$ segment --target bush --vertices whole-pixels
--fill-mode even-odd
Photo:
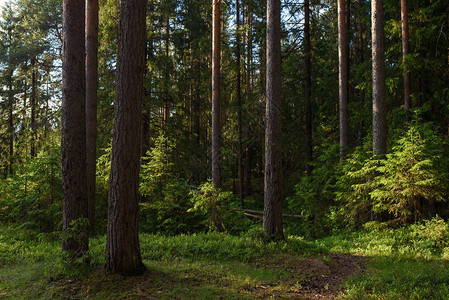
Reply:
[[[49,143],[37,156],[16,170],[15,174],[10,176],[6,179],[0,181],[0,222],[11,224],[20,224],[21,227],[36,230],[42,232],[49,232],[57,230],[61,230],[62,222],[62,182],[60,174],[60,145],[56,143]]]
[[[311,176],[306,176],[302,177],[300,183],[295,186],[295,195],[287,198],[287,210],[293,214],[302,214],[305,218],[300,221],[300,226],[296,230],[300,234],[312,237],[320,237],[328,234],[332,225],[332,220],[328,217],[331,213],[330,208],[334,203],[335,191],[335,183],[338,177],[338,149],[339,145],[336,144],[331,147],[319,157],[315,163]]]
[[[428,218],[435,214],[435,204],[444,201],[448,196],[447,167],[445,149],[440,145],[444,144],[429,124],[411,124],[408,130],[396,142],[392,148],[392,152],[384,158],[366,158],[357,151],[346,161],[343,167],[344,174],[337,183],[338,189],[337,198],[342,205],[342,216],[349,215],[351,224],[360,225],[370,221],[380,221],[389,226],[395,226],[407,224]]]
[[[154,146],[143,159],[143,163],[140,175],[140,191],[142,196],[142,200],[140,204],[140,215],[139,219],[141,228],[145,232],[150,232],[154,233],[158,232],[173,235],[183,233],[197,232],[204,229],[202,225],[202,216],[188,210],[191,208],[190,193],[191,187],[186,180],[180,179],[175,172],[172,160],[174,145],[165,136],[160,136],[154,140]]]
[[[212,183],[208,181],[195,190],[192,190],[190,194],[192,197],[191,199],[193,206],[188,212],[198,212],[204,215],[206,222],[205,222],[208,229],[213,231],[215,230],[228,232],[232,234],[236,234],[248,229],[250,223],[238,210],[238,202],[235,195],[231,192],[224,192],[219,189],[214,187]]]

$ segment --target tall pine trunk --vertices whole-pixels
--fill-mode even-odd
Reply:
[[[310,29],[310,0],[304,0],[304,47],[305,83],[305,101],[306,141],[306,157],[307,163],[306,167],[307,175],[310,176],[312,172],[313,152],[312,112],[311,99],[311,87],[312,83],[311,78],[311,52]]]
[[[242,108],[241,85],[241,42],[240,19],[240,0],[236,0],[236,23],[237,27],[236,36],[236,45],[237,75],[236,84],[237,104],[238,114],[237,118],[238,144],[238,186],[239,191],[240,207],[242,208],[244,207],[243,184],[243,158],[242,135]]]
[[[359,64],[363,64],[364,60],[364,52],[363,33],[362,20],[361,16],[362,10],[362,0],[357,0],[357,15],[356,19],[357,25],[358,50]],[[363,132],[364,122],[363,118],[362,118],[359,124],[358,132],[357,137],[357,145],[360,146],[362,145],[363,137],[364,133]],[[362,105],[365,103],[365,93],[363,89],[360,89],[359,92],[360,101]]]
[[[386,107],[385,72],[385,61],[384,38],[384,15],[383,0],[372,0],[371,4],[372,28],[372,67],[373,89],[373,155],[382,155],[386,153],[387,143],[387,136],[386,115],[387,111]]]
[[[213,19],[212,56],[212,182],[216,188],[221,186],[220,162],[221,154],[221,123],[220,100],[220,0],[212,0]]]
[[[88,0],[86,3],[86,168],[88,208],[88,217],[90,225],[90,231],[94,231],[95,221],[95,196],[96,174],[96,149],[97,127],[97,98],[98,76],[98,15],[99,7],[98,0]]]
[[[344,160],[349,146],[349,133],[348,110],[348,101],[349,87],[348,83],[349,73],[349,55],[348,32],[348,22],[347,0],[338,0],[338,45],[339,67],[339,107],[340,129],[340,160]]]
[[[62,80],[62,117],[61,163],[64,198],[63,205],[63,230],[67,235],[63,242],[63,251],[67,251],[72,256],[82,256],[88,249],[88,240],[87,227],[82,218],[87,218],[86,170],[86,134],[85,101],[86,92],[85,79],[85,0],[63,0],[63,57]]]
[[[13,85],[12,80],[13,72],[12,70],[8,76],[8,126],[9,148],[9,158],[8,173],[13,176],[13,167],[14,145],[14,123],[13,112],[14,96]]]
[[[247,5],[247,12],[248,16],[247,21],[248,25],[247,38],[247,51],[246,58],[247,62],[246,83],[246,93],[247,109],[246,111],[249,116],[249,110],[254,107],[252,99],[252,87],[253,83],[252,66],[252,13],[248,4]],[[250,122],[254,120],[247,119],[246,123],[245,134],[246,144],[245,151],[246,163],[245,168],[246,180],[245,189],[246,195],[250,195],[252,191],[251,190],[251,169],[252,161],[251,132]]]
[[[268,237],[276,239],[283,238],[282,215],[282,168],[281,121],[281,70],[280,17],[281,9],[280,0],[267,0],[267,42],[266,107],[265,162],[264,203],[263,226]]]
[[[143,273],[145,268],[141,257],[138,230],[139,171],[140,167],[142,114],[143,79],[145,64],[145,22],[146,0],[121,0],[117,66],[117,81],[115,101],[114,129],[113,136],[109,194],[107,239],[106,252],[106,270],[111,273],[116,273],[124,275],[137,275]]]
[[[30,154],[32,158],[36,157],[36,142],[37,138],[36,117],[36,91],[37,87],[36,70],[36,59],[34,56],[31,60],[32,76],[31,95],[30,99],[31,111],[31,139],[30,143],[31,145]]]
[[[411,105],[411,87],[410,74],[408,70],[406,62],[406,58],[409,53],[409,37],[408,14],[408,0],[401,0],[401,10],[402,32],[402,44],[403,66],[404,93],[404,108],[406,112],[406,119],[409,120],[409,112]]]

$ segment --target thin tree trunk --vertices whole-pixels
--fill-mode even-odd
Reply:
[[[408,14],[408,0],[401,0],[401,10],[402,32],[402,43],[403,65],[404,92],[404,108],[406,112],[406,119],[409,120],[410,118],[409,112],[411,105],[411,87],[410,74],[407,67],[406,58],[409,53],[409,37]]]
[[[243,158],[242,135],[242,109],[241,86],[241,48],[240,50],[241,42],[240,19],[240,0],[236,0],[236,23],[237,27],[236,36],[236,49],[237,71],[236,88],[237,100],[238,114],[237,118],[238,142],[238,181],[239,191],[240,207],[244,209],[243,183]]]
[[[267,0],[267,71],[266,94],[266,124],[265,147],[265,169],[264,192],[264,205],[263,226],[269,238],[283,239],[282,214],[282,166],[281,157],[282,153],[281,136],[281,70],[280,19],[281,9],[280,0]]]
[[[372,0],[371,5],[372,9],[371,13],[372,17],[372,60],[373,94],[373,155],[382,155],[386,153],[387,144],[386,107],[385,74],[384,26],[384,15],[383,0]]]
[[[82,256],[88,249],[88,228],[82,219],[87,217],[86,170],[86,134],[85,101],[86,94],[85,75],[85,0],[63,0],[63,38],[62,99],[62,125],[61,158],[62,179],[64,196],[63,221],[63,231],[69,236],[64,239],[62,249],[76,257]]]
[[[30,99],[31,111],[31,145],[30,154],[32,158],[36,157],[35,143],[36,143],[37,138],[36,117],[36,90],[37,86],[36,73],[36,59],[33,57],[31,61],[32,75],[31,95]]]
[[[251,85],[253,81],[252,72],[252,14],[249,5],[247,5],[248,21],[247,46],[247,64],[246,97],[247,104],[248,106],[247,111],[247,115],[249,115],[249,110],[253,107],[252,98],[252,87]],[[251,195],[251,166],[252,162],[251,143],[251,133],[250,122],[252,121],[249,117],[246,123],[245,133],[246,145],[245,151],[246,161],[245,175],[246,173],[246,195]]]
[[[220,0],[212,0],[213,18],[213,39],[212,44],[213,48],[212,53],[212,182],[216,188],[221,186],[220,162],[221,156],[221,127],[220,92]]]
[[[97,98],[98,76],[98,15],[99,7],[98,0],[88,0],[86,3],[86,156],[86,168],[88,207],[88,217],[90,225],[90,231],[93,232],[95,225],[95,197],[96,175],[96,149],[97,127]]]
[[[150,133],[151,111],[147,108],[145,100],[143,105],[142,130],[142,148],[141,155],[146,156],[147,152],[150,148]],[[147,66],[145,69],[145,80],[148,79],[149,83],[149,89],[144,89],[144,95],[145,99],[151,102],[152,98],[153,89],[152,88],[152,82],[153,74],[152,69]],[[148,27],[147,31],[151,33],[154,31],[154,2],[150,1],[148,5]],[[152,35],[148,41],[148,45],[146,49],[146,58],[147,62],[153,62],[154,56],[154,39]]]
[[[115,101],[115,109],[110,181],[109,195],[107,241],[106,250],[106,270],[111,273],[116,273],[124,275],[138,275],[143,273],[145,268],[141,257],[138,230],[138,217],[139,179],[141,144],[141,129],[143,86],[143,78],[145,66],[145,22],[146,0],[121,0],[117,64],[117,81]]]
[[[8,96],[9,100],[8,113],[8,120],[9,148],[9,174],[13,176],[13,167],[14,145],[14,130],[13,109],[13,101],[14,97],[13,93],[12,76],[12,71],[8,79],[9,80],[8,85]]]
[[[339,76],[339,99],[340,131],[340,160],[342,161],[345,159],[347,150],[349,147],[349,141],[348,108],[348,101],[349,87],[348,83],[349,71],[349,52],[348,35],[347,0],[338,0],[338,30]]]
[[[362,8],[362,0],[357,0],[357,26],[358,44],[359,60],[359,64],[363,64],[364,60],[364,53],[363,34],[363,30],[361,18]],[[364,122],[363,117],[359,125],[358,136],[357,141],[357,145],[360,146],[362,145],[363,137],[363,132]],[[363,89],[361,89],[359,94],[361,104],[365,103],[365,93]]]
[[[165,84],[164,93],[164,106],[165,104],[164,111],[164,132],[166,133],[168,129],[168,124],[170,117],[170,107],[169,86],[169,79],[170,75],[168,66],[166,66],[165,71],[165,79],[164,86]],[[165,56],[168,62],[169,58],[169,54],[170,32],[170,17],[168,13],[167,16],[165,32]]]
[[[197,145],[199,146],[200,145],[201,135],[201,124],[200,119],[201,113],[200,104],[201,100],[200,93],[200,86],[201,76],[200,63],[199,58],[194,58],[194,89],[193,94],[194,92],[193,99],[193,119],[194,117],[193,124],[193,132],[195,136],[195,140]]]
[[[307,175],[310,176],[312,172],[313,153],[312,118],[311,95],[311,53],[310,30],[310,0],[305,0],[304,5],[304,49],[305,53],[304,57],[305,71],[305,101],[306,127],[306,158],[307,162],[306,167]]]

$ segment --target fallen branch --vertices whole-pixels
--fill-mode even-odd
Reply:
[[[260,216],[247,213],[244,213],[245,216],[254,217],[255,218],[262,219],[264,218]]]
[[[246,216],[246,213],[252,214],[263,215],[263,211],[247,209],[244,209],[243,211]],[[304,216],[303,215],[289,214],[282,214],[283,217],[300,218],[304,218]],[[242,209],[237,209],[238,211],[242,211]]]

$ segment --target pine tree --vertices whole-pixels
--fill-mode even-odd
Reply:
[[[121,0],[117,65],[117,81],[115,101],[114,126],[111,162],[111,167],[109,193],[108,220],[106,255],[106,270],[111,273],[116,273],[124,275],[140,275],[146,270],[142,260],[140,250],[138,230],[138,218],[139,180],[141,145],[141,114],[143,91],[143,78],[145,66],[145,22],[146,0]]]

